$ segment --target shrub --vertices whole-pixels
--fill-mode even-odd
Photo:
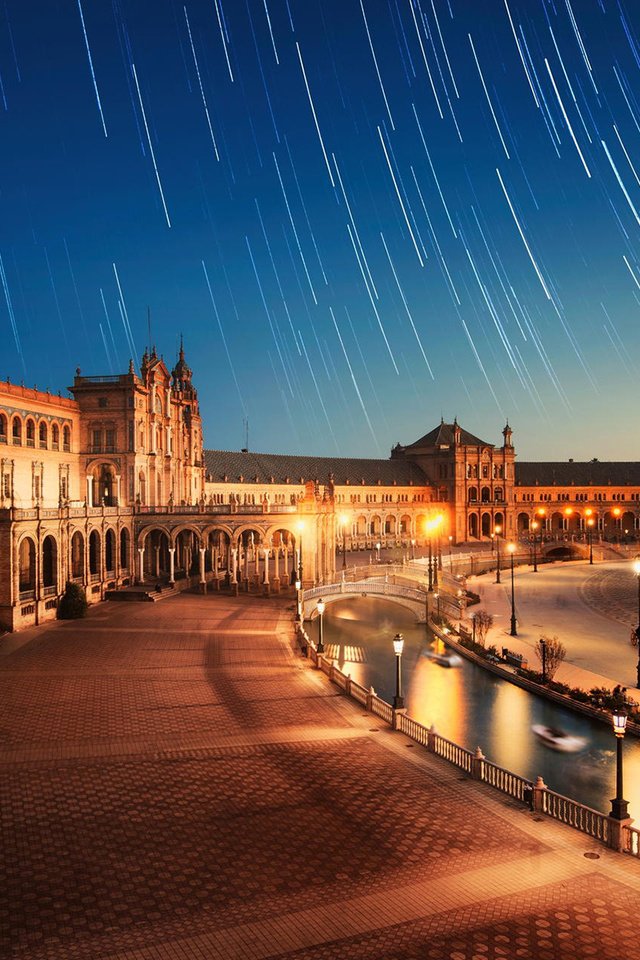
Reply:
[[[475,639],[483,648],[489,630],[493,624],[494,617],[486,611],[482,610],[478,610],[473,614],[471,618],[474,629]]]
[[[58,607],[58,619],[75,619],[82,618],[86,615],[87,607],[88,606],[85,591],[81,585],[71,582],[67,582],[64,594],[60,600]]]
[[[566,657],[566,649],[563,643],[554,635],[553,637],[547,636],[541,636],[534,648],[535,652],[541,664],[544,664],[545,677],[548,682],[552,681],[557,670]]]

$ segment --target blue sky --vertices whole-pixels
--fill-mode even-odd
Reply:
[[[132,354],[137,363],[150,337],[171,364],[182,332],[199,391],[208,447],[243,447],[246,418],[252,450],[352,456],[386,455],[394,442],[412,442],[444,417],[495,443],[508,417],[519,456],[528,459],[638,459],[640,148],[640,18],[635,5],[603,0],[203,0],[79,0],[7,0],[0,7],[0,319],[3,346],[1,376],[55,390],[70,383],[75,366],[90,374],[125,371]]]

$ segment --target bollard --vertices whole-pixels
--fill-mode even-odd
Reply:
[[[428,731],[427,736],[427,750],[431,752],[435,752],[436,748],[436,733],[435,726],[432,724]]]
[[[545,812],[545,793],[548,788],[541,776],[538,776],[532,789],[531,807],[532,811],[544,813]]]
[[[398,730],[400,726],[400,717],[407,714],[406,708],[398,708],[392,710],[392,717],[391,728],[394,730]]]
[[[373,702],[373,696],[375,696],[375,691],[372,685],[366,695],[366,702],[365,706],[367,711],[371,711]]]

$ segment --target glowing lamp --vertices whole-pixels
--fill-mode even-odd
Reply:
[[[627,723],[627,715],[622,711],[617,711],[612,715],[612,720],[614,732],[617,737],[624,737]]]
[[[403,654],[404,639],[402,634],[398,633],[393,639],[393,643],[394,653],[398,658]]]
[[[295,589],[298,591],[300,591],[302,585],[300,579],[296,579],[295,584]]]
[[[640,577],[640,556],[636,556],[633,561],[632,567],[635,574]]]
[[[501,525],[497,525],[494,527],[495,533],[499,535],[502,531],[502,527]]]
[[[317,601],[317,610],[319,615],[322,616],[325,610],[325,606],[326,606],[325,602],[322,598]]]
[[[511,543],[510,542],[507,546],[508,551],[513,554],[514,553],[516,548],[515,544]]]

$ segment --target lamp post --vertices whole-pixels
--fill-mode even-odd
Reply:
[[[428,591],[431,592],[433,591],[433,576],[432,553],[432,543],[430,529],[428,532]]]
[[[546,682],[546,641],[544,638],[540,638],[540,643],[542,659],[542,683],[545,684]]]
[[[375,545],[376,553],[376,561],[380,563],[380,556],[381,544],[378,540]]]
[[[496,525],[494,529],[495,536],[496,550],[496,578],[495,583],[500,585],[501,581],[500,556],[500,534],[502,530],[501,525]]]
[[[319,617],[318,628],[318,636],[317,653],[319,654],[324,653],[323,634],[323,616],[325,609],[325,603],[323,599],[319,599],[317,602],[317,609]]]
[[[508,550],[510,554],[511,576],[511,613],[510,636],[517,636],[515,608],[515,592],[514,569],[514,559],[515,545],[511,543],[508,546]]]
[[[438,622],[440,619],[440,593],[435,591],[434,596],[437,602],[437,612]]]
[[[347,515],[343,514],[340,516],[340,520],[342,531],[342,570],[346,569],[346,528],[348,520]]]
[[[415,548],[416,542],[415,538],[412,538],[410,542],[411,542],[411,559],[415,561]]]
[[[297,528],[299,533],[299,541],[298,572],[298,578],[302,586],[303,580],[303,562],[302,539],[302,530],[304,529],[304,525],[302,521],[297,524]]]
[[[638,643],[639,657],[637,667],[637,685],[640,689],[640,555],[633,560],[633,570],[636,576],[638,584],[638,624],[636,628],[636,636]]]
[[[393,646],[396,659],[396,691],[392,705],[394,710],[404,709],[404,700],[402,696],[401,677],[401,661],[404,643],[403,635],[398,632],[393,639]]]
[[[537,521],[533,520],[531,524],[531,527],[533,531],[533,572],[538,572],[537,563],[537,555],[536,551],[537,539],[537,529],[539,525]]]
[[[301,591],[302,586],[301,581],[298,577],[295,582],[297,611],[296,614],[296,622],[300,624],[302,623],[302,614]]]
[[[614,819],[619,820],[623,820],[627,819],[628,802],[623,799],[623,760],[622,743],[626,729],[627,717],[624,710],[618,710],[612,715],[613,728],[616,738],[617,745],[616,758],[616,797],[611,800],[611,811],[610,816]]]

